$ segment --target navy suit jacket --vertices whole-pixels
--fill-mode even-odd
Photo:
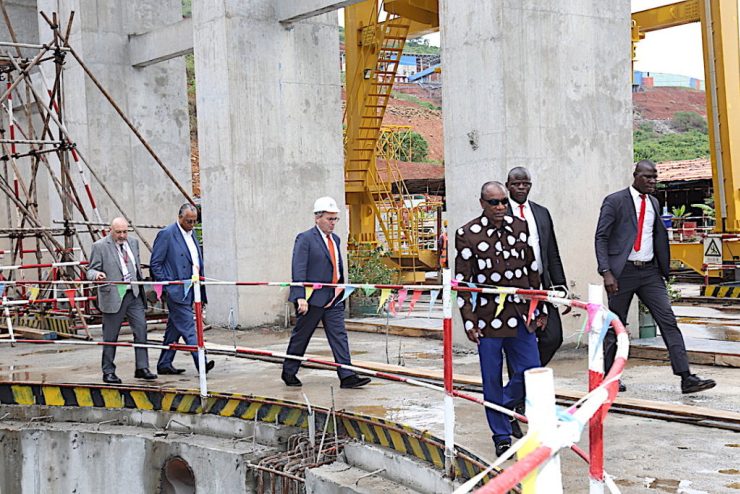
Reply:
[[[155,238],[150,259],[150,269],[155,281],[191,280],[192,276],[192,259],[188,248],[177,223],[173,223],[160,231]],[[185,285],[164,285],[169,301],[181,304],[193,304],[193,292],[191,288],[185,296]],[[204,267],[202,250],[196,239],[196,245],[199,257],[200,277],[204,277]],[[203,303],[207,303],[205,287],[201,286],[201,298]]]
[[[542,266],[542,287],[547,290],[555,286],[567,286],[567,282],[556,239],[552,219],[548,209],[530,200],[529,203],[536,223],[539,239],[539,243]],[[509,202],[508,213],[518,217],[518,211],[513,213]]]
[[[333,267],[328,248],[317,227],[312,228],[297,235],[294,246],[292,258],[292,282],[332,283]],[[322,307],[331,301],[335,294],[334,287],[325,287],[314,291],[308,301],[309,305]],[[336,252],[339,274],[338,283],[344,283],[344,276],[343,265],[340,248],[340,240],[338,236],[332,233],[332,238],[336,247]],[[305,298],[305,288],[301,286],[291,286],[289,300],[294,303],[301,298]]]
[[[611,194],[604,199],[601,209],[595,235],[595,248],[599,274],[609,269],[617,279],[621,275],[637,236],[637,214],[629,188],[627,188]],[[667,231],[660,217],[660,210],[658,201],[655,197],[648,195],[655,212],[655,219],[653,229],[653,245],[654,257],[664,278],[668,279],[670,270],[670,250]]]

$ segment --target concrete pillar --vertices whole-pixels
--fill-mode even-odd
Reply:
[[[552,215],[566,274],[576,293],[586,294],[588,284],[601,282],[596,270],[593,237],[602,197],[629,184],[632,168],[629,0],[606,2],[595,0],[508,1],[440,0],[440,21],[444,86],[443,85],[447,200],[452,244],[456,228],[479,214],[478,191],[483,182],[491,180],[505,181],[507,171],[516,165],[530,168],[535,183],[530,198],[549,208]],[[582,318],[567,317],[563,320],[566,337],[581,326]],[[456,343],[467,341],[460,327],[455,330]]]
[[[317,197],[331,194],[340,204],[344,197],[337,13],[329,13],[287,26],[280,25],[276,3],[271,0],[213,0],[193,3],[194,47],[197,87],[198,127],[202,190],[206,276],[223,280],[277,281],[290,279],[291,254],[295,235],[313,226],[312,204]],[[209,291],[209,322],[227,323],[230,310],[234,310],[235,322],[244,327],[282,321],[287,293],[276,288],[257,288],[211,287]],[[344,226],[339,234],[346,238]]]
[[[129,56],[129,35],[153,29],[182,19],[180,0],[136,0],[128,2],[111,2],[103,0],[38,0],[38,10],[49,14],[58,10],[60,22],[65,26],[71,9],[75,11],[70,43],[127,116],[131,119],[165,164],[188,192],[191,187],[190,146],[189,141],[190,129],[187,104],[185,64],[182,57],[142,68],[132,68]],[[84,74],[79,64],[69,54],[64,68],[65,98],[65,120],[72,137],[130,217],[137,223],[166,224],[175,221],[179,205],[186,201],[100,92]],[[91,178],[93,191],[105,222],[120,214],[107,198],[99,185]],[[52,219],[60,219],[61,213],[54,189],[49,186]],[[38,31],[42,40],[51,40],[51,32],[44,20],[39,16]],[[49,82],[53,83],[54,65],[48,62],[44,67]],[[146,238],[151,243],[158,230],[146,230]],[[76,183],[84,204],[88,206],[81,183]],[[149,255],[143,248],[142,261],[147,262]]]

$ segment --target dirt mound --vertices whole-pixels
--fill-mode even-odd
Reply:
[[[648,120],[670,120],[676,112],[694,112],[706,117],[706,107],[705,92],[686,88],[674,87],[659,87],[633,93],[633,113],[635,121]]]

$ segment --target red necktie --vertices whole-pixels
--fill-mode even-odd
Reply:
[[[641,201],[640,206],[640,210],[639,214],[637,236],[634,244],[634,248],[635,252],[640,251],[641,247],[642,234],[646,208],[646,194],[640,194]]]
[[[521,219],[525,219],[524,210],[525,207],[524,204],[520,204],[519,207],[519,211]]]
[[[122,253],[122,257],[125,264],[128,265],[129,260],[128,255],[128,253],[124,245],[125,244],[120,244],[120,248]]]
[[[332,240],[330,234],[327,234],[328,247],[333,268],[332,284],[336,284],[339,278],[338,275],[338,271],[336,258],[333,241]]]

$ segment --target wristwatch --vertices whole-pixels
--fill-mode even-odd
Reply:
[[[606,268],[604,269],[599,269],[598,271],[599,275],[603,275],[602,276],[606,273],[610,271],[610,268]]]

